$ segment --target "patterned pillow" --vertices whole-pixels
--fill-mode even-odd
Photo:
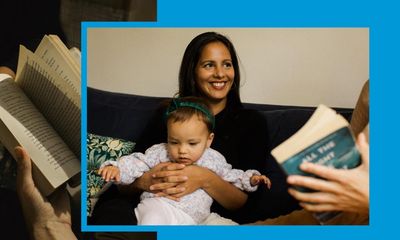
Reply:
[[[127,155],[133,152],[135,144],[134,142],[129,141],[121,139],[104,136],[88,133],[87,136],[87,213],[90,217],[94,207],[94,206],[97,201],[99,196],[105,191],[108,186],[104,180],[97,173],[98,170],[101,164],[107,160],[116,160],[122,156]]]

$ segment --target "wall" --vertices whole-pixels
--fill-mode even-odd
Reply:
[[[75,47],[80,48],[81,44],[81,22],[84,21],[157,21],[157,0],[115,0],[111,1],[97,0],[62,0],[60,3],[60,19],[64,32],[66,35],[67,45],[70,47]]]
[[[99,29],[93,28],[88,30],[88,86],[110,91],[143,95],[160,96],[172,96],[177,90],[177,78],[180,62],[185,48],[192,38],[200,33],[210,30],[219,32],[226,35],[233,41],[241,62],[242,82],[241,94],[244,102],[264,103],[290,105],[315,106],[320,103],[324,103],[330,106],[341,107],[354,107],[359,92],[363,84],[369,77],[369,28],[215,28],[211,29],[197,28],[129,28]]]

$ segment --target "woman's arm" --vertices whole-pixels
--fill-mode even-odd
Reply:
[[[301,202],[301,206],[307,210],[319,212],[322,211],[342,211],[362,213],[368,214],[369,210],[369,146],[366,141],[364,133],[361,133],[358,138],[357,141],[362,160],[362,164],[356,168],[348,170],[330,168],[309,163],[300,165],[302,170],[324,178],[325,179],[319,179],[311,177],[299,176],[290,176],[287,183],[316,190],[318,192],[309,193],[305,193],[290,189],[288,192]]]
[[[363,130],[369,122],[369,80],[367,80],[364,84],[361,91],[357,101],[356,105],[352,114],[351,122],[351,127],[356,137],[359,133],[363,131]]]
[[[237,209],[241,207],[246,203],[247,199],[247,194],[243,192],[229,182],[225,181],[221,178],[209,170],[208,169],[209,174],[208,178],[209,180],[205,182],[202,188],[214,199],[221,205],[225,208],[229,210],[233,210]]]

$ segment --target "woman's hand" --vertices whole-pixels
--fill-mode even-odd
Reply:
[[[153,178],[162,180],[162,183],[157,183],[151,186],[150,185],[150,189],[159,191],[157,195],[169,198],[178,201],[182,197],[193,192],[198,189],[203,187],[205,178],[207,180],[208,169],[202,167],[191,165],[192,166],[187,166],[180,164],[171,165],[173,164],[167,166],[157,173],[153,174]]]
[[[299,176],[288,176],[288,183],[294,185],[309,188],[318,192],[306,193],[300,192],[293,189],[289,189],[289,193],[301,202],[300,205],[307,210],[316,212],[327,211],[343,211],[369,214],[369,146],[366,140],[364,133],[361,133],[357,139],[357,143],[362,159],[362,163],[359,167],[349,170],[339,169],[335,169],[309,163],[304,163],[300,165],[301,170],[314,174],[325,179],[319,179],[311,177]]]
[[[64,187],[55,191],[52,195],[47,198],[42,196],[35,184],[32,177],[32,167],[31,160],[26,151],[22,147],[17,147],[15,151],[17,158],[18,167],[17,178],[17,191],[21,204],[26,223],[32,239],[76,239],[72,231],[71,227],[70,204],[68,194]]]
[[[151,187],[151,189],[159,189],[158,186],[164,186],[164,184],[173,184],[168,188],[164,188],[160,196],[169,196],[179,200],[179,198],[191,193],[201,188],[204,188],[210,172],[208,169],[194,165],[190,165],[185,167],[180,170],[176,171],[161,171],[155,174],[155,178],[163,178],[164,183],[160,184],[156,184]]]
[[[133,191],[138,191],[138,190],[150,192],[164,196],[163,191],[167,189],[176,187],[182,180],[182,177],[179,177],[181,169],[185,168],[185,165],[181,164],[173,163],[169,162],[165,162],[157,165],[148,171],[144,173],[141,177],[135,180],[132,184],[128,185],[118,185],[119,192],[130,195]],[[160,172],[164,172],[161,175]]]
[[[165,181],[176,185],[173,187],[165,188],[162,192],[157,195],[164,196],[171,199],[179,201],[180,198],[201,188],[209,194],[209,195],[226,209],[234,210],[240,208],[247,201],[247,194],[243,192],[230,183],[224,180],[209,169],[195,165],[191,165],[183,168],[183,169],[171,172],[163,171],[158,172],[155,176],[161,178]],[[158,186],[154,185],[152,187],[156,188]],[[163,186],[161,183],[159,186]]]
[[[166,197],[173,200],[179,201],[180,198],[195,191],[200,188],[204,190],[215,200],[225,208],[233,210],[241,207],[247,201],[247,195],[233,185],[223,180],[209,169],[194,165],[186,166],[182,164],[172,163],[156,165],[151,171],[147,173],[147,176],[143,175],[140,179],[142,187],[148,186],[148,190],[160,196]]]

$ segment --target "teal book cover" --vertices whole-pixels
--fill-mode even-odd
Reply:
[[[348,127],[343,127],[323,138],[302,151],[296,154],[285,161],[282,166],[288,175],[300,175],[311,176],[311,174],[301,171],[299,167],[300,164],[305,161],[341,169],[350,169],[359,165],[361,161],[360,155],[355,144],[354,138]],[[310,191],[310,190],[302,188],[297,188],[301,191]]]

